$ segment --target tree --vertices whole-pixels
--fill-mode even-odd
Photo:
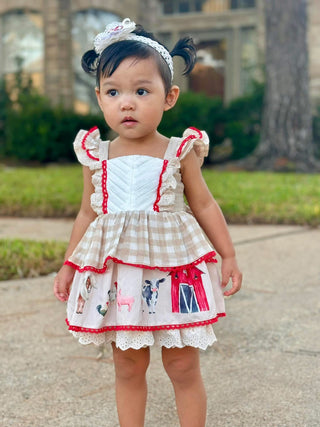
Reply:
[[[261,137],[260,142],[253,156],[254,166],[262,169],[281,170],[309,171],[318,168],[314,155],[314,146],[312,138],[312,117],[309,94],[309,77],[307,35],[307,0],[291,0],[287,1],[271,0],[264,0],[266,40],[265,62],[266,66],[266,84],[262,122]]]

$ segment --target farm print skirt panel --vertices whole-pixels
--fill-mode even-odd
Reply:
[[[196,265],[190,265],[178,270],[164,271],[157,269],[146,269],[118,263],[109,262],[107,271],[99,274],[89,271],[80,272],[76,271],[67,309],[67,322],[69,329],[82,345],[93,343],[97,345],[110,342],[115,342],[116,346],[123,350],[130,348],[138,349],[146,346],[157,345],[169,348],[189,346],[205,349],[216,340],[213,330],[212,325],[220,317],[225,315],[224,300],[217,268],[215,264],[202,262]]]

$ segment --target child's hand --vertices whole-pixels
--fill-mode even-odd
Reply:
[[[242,274],[239,269],[236,260],[234,256],[229,258],[223,258],[222,261],[221,271],[222,275],[222,281],[221,285],[224,289],[228,284],[230,277],[232,281],[232,288],[224,292],[224,296],[229,296],[234,294],[240,290],[242,281]]]
[[[70,289],[75,272],[75,270],[71,267],[67,265],[63,265],[62,267],[55,278],[54,283],[54,294],[56,298],[63,302],[67,301],[69,297],[70,291]]]

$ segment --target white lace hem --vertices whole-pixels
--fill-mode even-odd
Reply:
[[[205,351],[209,345],[210,346],[217,340],[211,325],[204,326],[182,329],[178,329],[154,331],[112,331],[98,334],[81,332],[70,331],[74,337],[78,339],[80,344],[86,345],[93,344],[99,346],[105,343],[115,342],[116,346],[122,350],[126,350],[130,348],[137,349],[154,345],[167,348],[191,346]]]

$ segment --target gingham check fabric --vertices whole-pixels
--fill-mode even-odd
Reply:
[[[90,226],[69,261],[77,266],[80,271],[88,269],[105,271],[108,260],[146,267],[157,268],[171,268],[191,264],[213,251],[205,236],[193,216],[186,212],[173,213],[169,212],[152,213],[147,212],[122,212],[98,217]]]
[[[76,153],[80,162],[95,172],[92,181],[95,187],[95,192],[92,196],[92,207],[97,212],[98,216],[90,226],[68,261],[80,271],[89,270],[101,272],[105,271],[109,261],[141,266],[145,268],[158,268],[169,269],[198,262],[202,259],[213,260],[213,249],[194,217],[188,212],[183,200],[183,186],[180,173],[180,160],[191,150],[196,139],[171,138],[164,159],[164,172],[155,184],[154,195],[159,198],[157,205],[158,213],[151,208],[157,202],[152,199],[150,209],[143,211],[138,209],[134,210],[108,213],[103,213],[103,206],[107,203],[106,194],[110,197],[108,185],[108,148],[106,143],[101,141],[98,131],[95,129],[88,132],[80,131],[74,144]],[[102,162],[106,165],[103,173]]]

